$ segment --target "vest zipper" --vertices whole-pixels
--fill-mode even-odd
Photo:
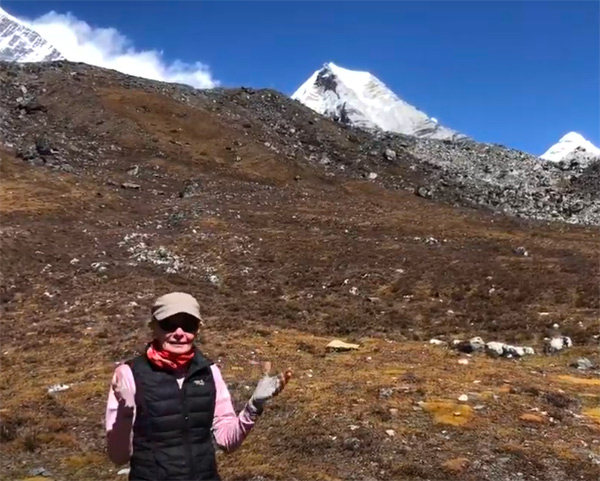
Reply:
[[[185,389],[186,385],[186,379],[184,379],[180,391],[181,392],[182,408],[184,416],[184,436],[186,453],[187,461],[190,472],[190,479],[194,479],[195,470],[192,453],[192,449],[190,436],[189,419],[189,414]]]

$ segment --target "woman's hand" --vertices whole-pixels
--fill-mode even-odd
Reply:
[[[266,402],[279,394],[284,388],[292,376],[292,370],[288,368],[286,371],[276,376],[270,376],[271,364],[270,362],[264,362],[262,366],[263,376],[259,381],[249,402],[261,413]]]

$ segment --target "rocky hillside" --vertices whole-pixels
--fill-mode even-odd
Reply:
[[[6,87],[1,94],[3,111],[0,115],[0,135],[30,161],[44,162],[36,152],[35,139],[25,135],[24,125],[44,118],[44,112],[34,117],[28,114],[37,110],[38,97],[53,97],[70,94],[75,98],[89,89],[92,81],[99,88],[112,82],[149,93],[161,93],[183,105],[209,112],[215,117],[230,124],[266,152],[298,168],[317,168],[322,175],[339,178],[365,178],[391,189],[402,189],[430,199],[462,206],[482,208],[505,214],[534,219],[597,225],[600,221],[600,190],[580,188],[594,181],[588,178],[589,166],[574,162],[558,163],[546,161],[515,150],[496,145],[478,143],[468,140],[444,140],[418,139],[397,134],[372,134],[361,130],[340,125],[316,114],[309,109],[275,91],[246,89],[198,91],[188,87],[162,84],[82,65],[60,62],[46,66],[3,64],[0,74]],[[87,124],[89,120],[79,114],[77,119],[69,119],[67,131],[53,141],[68,143],[63,154],[51,158],[51,162],[65,162],[75,168],[68,154],[70,147],[80,144],[83,151],[97,135],[107,135],[101,124]],[[242,146],[230,145],[226,156],[234,162],[241,157]],[[145,135],[150,144],[146,147],[153,156],[161,150]],[[78,133],[85,124],[87,137]],[[60,93],[54,92],[60,78]],[[103,112],[93,112],[100,121]]]
[[[106,458],[102,420],[110,375],[116,363],[134,354],[148,338],[146,323],[151,300],[168,290],[186,290],[199,298],[206,324],[200,347],[220,365],[238,408],[258,378],[256,363],[269,358],[276,368],[291,365],[297,373],[285,392],[268,409],[241,450],[218,459],[226,481],[394,481],[398,480],[525,481],[595,481],[600,473],[598,370],[598,226],[583,224],[597,195],[598,164],[581,171],[539,170],[524,182],[522,172],[505,172],[504,181],[516,186],[501,206],[528,210],[526,191],[547,180],[550,191],[563,192],[555,218],[578,219],[578,223],[548,222],[498,214],[491,201],[500,194],[500,178],[476,179],[486,168],[480,158],[488,155],[495,170],[503,157],[517,165],[520,154],[497,146],[422,141],[396,136],[377,137],[338,125],[273,91],[244,89],[205,91],[147,81],[84,65],[62,62],[33,65],[2,64],[0,71],[0,317],[0,479],[124,480]],[[534,353],[518,359],[459,352],[450,341],[474,337],[534,348]],[[574,344],[552,355],[544,355],[544,337],[561,332]],[[358,345],[348,352],[330,352],[325,346],[335,338]],[[578,213],[566,215],[570,195],[586,204]],[[551,219],[553,213],[538,208],[536,215]],[[450,342],[429,344],[432,336]]]

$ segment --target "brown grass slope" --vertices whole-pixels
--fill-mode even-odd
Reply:
[[[131,80],[112,72],[92,68],[74,76],[58,68],[42,70],[35,76],[0,79],[33,91],[48,111],[22,114],[9,103],[10,128],[28,143],[43,135],[56,149],[44,166],[31,166],[9,145],[0,149],[1,280],[0,473],[7,479],[23,479],[32,467],[45,466],[59,479],[118,479],[105,458],[102,420],[109,379],[114,363],[132,354],[145,342],[148,305],[158,294],[175,289],[190,291],[199,298],[207,323],[202,348],[220,364],[238,404],[247,398],[258,374],[251,361],[269,358],[279,367],[293,365],[298,373],[288,390],[272,404],[240,451],[220,460],[226,479],[371,480],[475,479],[507,480],[522,472],[520,479],[596,479],[599,473],[598,378],[574,372],[567,365],[582,354],[597,362],[598,304],[598,229],[527,222],[431,202],[402,190],[389,190],[343,173],[333,176],[301,155],[290,158],[265,143],[275,127],[235,100],[240,90],[215,105],[200,97],[192,102],[179,100],[174,89]],[[424,344],[432,335],[468,336],[527,343],[539,349],[543,335],[555,321],[578,347],[557,357],[535,356],[519,362],[474,356],[468,365],[458,365],[455,353]],[[305,117],[306,135],[325,135],[342,158],[348,139],[338,126],[297,107]],[[334,335],[361,342],[356,353],[326,354],[323,347]],[[48,396],[47,388],[56,382],[72,385],[70,390]],[[48,167],[57,157],[73,166],[68,173]],[[527,247],[527,258],[513,253],[517,246]],[[470,397],[465,407],[456,400],[463,392]],[[190,198],[178,194],[194,183]],[[125,182],[137,184],[140,188],[123,188]],[[407,170],[397,175],[425,175]]]

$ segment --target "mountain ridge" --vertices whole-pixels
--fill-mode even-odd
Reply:
[[[0,5],[0,61],[27,62],[45,62],[65,59],[64,55],[59,51],[38,33],[25,23],[8,13]]]
[[[547,149],[545,153],[540,156],[541,159],[553,162],[567,161],[572,160],[579,160],[585,162],[591,161],[596,159],[600,159],[600,148],[597,147],[577,132],[571,131],[561,137],[558,142]]]
[[[332,62],[326,62],[320,69],[316,71],[291,95],[292,99],[297,100],[317,112],[340,122],[371,130],[375,129],[425,138],[452,139],[468,138],[467,136],[439,124],[435,118],[430,118],[423,112],[400,98],[379,79],[369,72],[350,70],[339,66]]]

